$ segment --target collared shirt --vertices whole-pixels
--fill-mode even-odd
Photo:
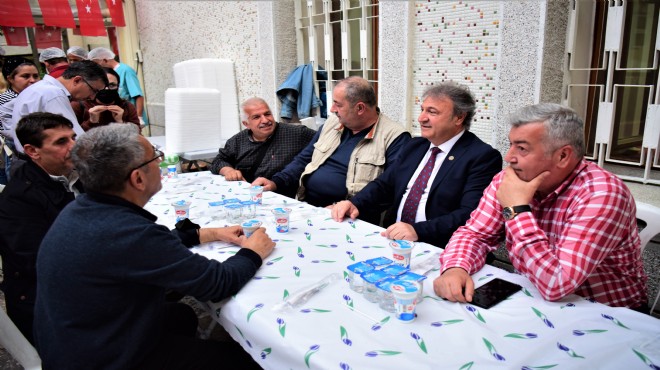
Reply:
[[[373,125],[357,133],[353,133],[352,131],[341,126],[341,139],[339,144],[334,151],[318,169],[307,176],[303,179],[303,183],[306,189],[305,201],[314,206],[323,207],[338,200],[346,199],[347,194],[346,181],[347,173],[351,156],[358,143],[370,134],[373,136]]]
[[[79,179],[78,172],[74,170],[67,176],[61,176],[49,175],[53,181],[60,182],[64,187],[68,191],[73,193],[76,198],[80,193],[77,187],[74,186]]]
[[[467,224],[454,233],[441,258],[443,272],[451,267],[460,267],[472,274],[484,266],[486,253],[496,249],[504,236],[509,256],[514,267],[537,287],[544,298],[553,301],[574,293],[611,306],[637,307],[647,301],[646,278],[642,265],[640,242],[636,226],[636,210],[634,200],[627,188],[619,178],[590,162],[583,160],[557,189],[542,199],[535,197],[531,203],[532,212],[522,212],[511,220],[505,221],[502,215],[502,207],[495,196],[503,177],[503,173],[498,174],[489,185]]]
[[[231,167],[241,171],[245,175],[250,173],[255,177],[264,177],[269,178],[288,164],[310,141],[315,136],[316,132],[304,126],[282,123],[276,123],[276,127],[272,135],[264,142],[254,141],[250,129],[243,130],[228,140],[223,148],[221,148],[212,163],[210,169],[212,173],[217,174],[224,167]],[[255,162],[261,149],[265,145],[269,146],[260,163]]]
[[[450,151],[454,145],[460,138],[464,134],[465,130],[462,131],[447,141],[437,146],[441,151],[437,155],[433,170],[427,184],[421,197],[417,211],[415,222],[422,222],[427,220],[426,215],[426,205],[431,187],[442,164]],[[416,170],[407,185],[406,190],[401,200],[397,213],[397,221],[401,221],[401,214],[410,190],[422,170],[430,158],[432,148],[437,147],[432,144],[431,143],[427,152],[420,162]]]
[[[79,136],[85,133],[78,122],[69,100],[70,94],[64,85],[58,80],[46,74],[43,79],[29,86],[20,93],[18,97],[8,104],[13,103],[13,112],[10,128],[12,137],[18,151],[23,152],[22,146],[16,137],[15,130],[18,121],[23,117],[34,112],[47,112],[61,115],[68,119],[72,122],[74,132]]]

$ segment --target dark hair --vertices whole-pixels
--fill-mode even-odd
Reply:
[[[122,191],[126,184],[126,176],[134,167],[139,166],[145,155],[145,149],[140,140],[139,130],[136,125],[113,123],[109,125],[97,127],[88,131],[77,140],[71,153],[73,162],[78,172],[81,181],[85,186],[86,190],[104,193],[109,193]]]
[[[110,74],[116,77],[117,81],[118,86],[119,85],[121,80],[120,77],[116,71],[112,68],[106,67],[102,67],[106,74]]]
[[[40,148],[43,144],[45,137],[44,131],[48,129],[63,127],[73,128],[73,123],[61,115],[45,112],[33,112],[21,118],[18,123],[15,130],[17,138],[24,147],[27,144]]]
[[[2,74],[7,82],[9,77],[14,77],[18,71],[18,67],[20,67],[25,65],[36,66],[34,63],[27,59],[22,57],[10,57],[5,60],[2,67]]]
[[[336,86],[343,85],[346,99],[350,104],[354,105],[361,102],[370,107],[375,107],[377,104],[375,91],[368,81],[358,76],[351,76],[339,81]]]
[[[88,60],[82,60],[84,61],[75,62],[69,65],[62,75],[63,78],[68,80],[77,76],[79,76],[88,81],[96,81],[101,80],[106,86],[108,83],[107,75],[105,70],[95,62]]]
[[[449,80],[448,82],[443,82],[437,85],[429,87],[422,95],[422,101],[428,97],[435,98],[445,97],[451,100],[453,104],[453,115],[458,116],[465,115],[463,122],[463,127],[467,130],[469,130],[476,108],[475,98],[467,87]]]

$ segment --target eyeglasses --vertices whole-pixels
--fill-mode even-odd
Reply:
[[[96,89],[84,78],[82,78],[82,79],[92,91],[93,92],[93,96],[92,97],[96,96],[100,90]]]
[[[150,163],[159,159],[162,161],[164,158],[164,153],[156,148],[152,148],[154,149],[155,157],[133,168],[129,171],[127,177],[125,178],[129,179],[132,172],[140,168],[149,164]]]

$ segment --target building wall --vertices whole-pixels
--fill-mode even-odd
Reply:
[[[561,102],[565,44],[569,1],[427,1],[405,2],[383,0],[381,4],[381,40],[389,40],[381,43],[381,105],[391,104],[398,112],[403,101],[405,112],[397,117],[416,135],[419,131],[417,120],[421,96],[426,87],[447,80],[452,80],[468,86],[477,99],[477,112],[470,130],[504,153],[508,146],[506,116],[522,106],[542,101]]]
[[[175,87],[172,66],[181,61],[198,58],[217,58],[234,60],[239,102],[247,97],[261,95],[263,81],[262,66],[273,65],[272,56],[263,58],[260,52],[258,35],[263,32],[260,28],[258,12],[259,3],[251,1],[157,1],[145,0],[136,2],[140,43],[144,61],[144,79],[150,117],[152,124],[152,135],[164,134],[164,95],[167,88]]]

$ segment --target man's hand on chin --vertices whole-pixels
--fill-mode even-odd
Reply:
[[[497,199],[502,206],[505,207],[530,204],[533,197],[539,187],[551,172],[547,171],[544,171],[528,182],[520,179],[514,169],[509,165],[504,171],[504,175],[501,183],[496,193]]]

